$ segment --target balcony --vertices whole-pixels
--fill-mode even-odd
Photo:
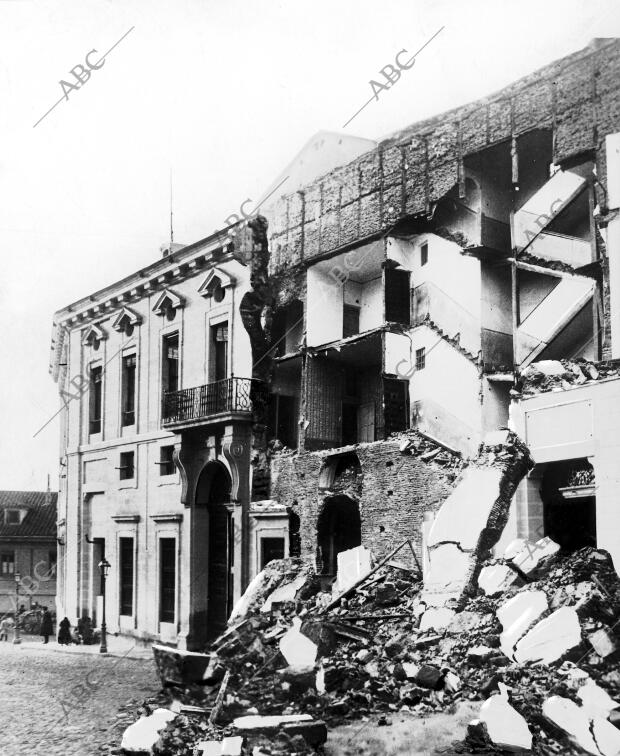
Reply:
[[[188,425],[198,425],[215,420],[222,420],[225,416],[236,415],[245,415],[247,420],[251,416],[253,405],[252,399],[257,387],[251,385],[261,383],[248,378],[231,377],[230,378],[191,388],[164,393],[162,412],[162,426],[169,427]]]

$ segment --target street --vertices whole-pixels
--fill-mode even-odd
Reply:
[[[16,754],[84,756],[107,753],[109,744],[118,745],[124,728],[136,719],[136,711],[142,700],[155,694],[160,687],[152,660],[104,656],[19,647],[9,643],[0,643],[0,689],[2,738],[0,742],[0,756],[12,756]],[[132,701],[126,716],[119,714],[119,708]]]

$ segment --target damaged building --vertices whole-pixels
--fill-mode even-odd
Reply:
[[[515,501],[508,514],[509,496],[484,547],[489,550],[519,536],[536,541],[548,534],[568,549],[594,543],[620,561],[620,525],[614,521],[614,499],[620,488],[614,467],[620,388],[614,358],[620,357],[620,106],[617,92],[620,42],[600,40],[484,99],[409,127],[378,143],[325,134],[317,138],[324,151],[314,171],[307,169],[312,143],[287,167],[285,193],[262,208],[260,216],[187,246],[168,247],[160,261],[56,313],[52,365],[64,401],[59,509],[59,613],[98,617],[100,596],[96,566],[105,554],[111,565],[108,626],[119,632],[194,648],[219,632],[248,582],[272,559],[300,555],[328,582],[337,574],[338,554],[363,544],[379,558],[409,538],[411,563],[431,572],[429,535],[437,509],[454,492],[478,490],[485,513],[497,499],[499,482],[477,490],[466,468],[481,448],[502,447],[508,426],[528,445],[529,456],[505,485]]]

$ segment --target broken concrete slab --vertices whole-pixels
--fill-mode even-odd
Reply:
[[[359,546],[352,549],[346,550],[338,553],[337,558],[337,576],[334,585],[334,592],[338,594],[343,593],[354,585],[365,576],[369,574],[372,568],[372,553],[363,546]]]
[[[619,648],[616,640],[612,634],[605,628],[602,628],[588,635],[588,640],[597,654],[603,658],[611,655]]]
[[[528,629],[548,608],[547,599],[545,593],[541,591],[522,591],[510,599],[498,609],[497,616],[502,626],[503,630],[500,636],[500,647],[503,653],[510,658],[513,658],[515,645]]]
[[[578,615],[572,607],[562,607],[536,624],[516,645],[514,657],[517,662],[522,663],[529,661],[541,661],[545,663],[550,663],[559,659],[581,643],[581,632]]]
[[[572,742],[587,752],[596,756],[600,756],[600,752],[590,730],[590,719],[586,711],[580,707],[572,700],[558,696],[552,696],[543,703],[542,712],[544,718],[567,734]]]
[[[437,546],[429,552],[429,567],[424,579],[424,588],[422,599],[428,607],[444,607],[447,601],[460,595],[466,583],[471,566],[471,555],[461,550],[456,543],[446,543]]]
[[[499,564],[483,567],[478,577],[478,587],[488,596],[495,596],[501,594],[515,582],[518,578],[517,573],[507,565]]]
[[[140,718],[126,729],[122,737],[121,744],[121,749],[130,753],[150,753],[152,748],[159,738],[159,734],[177,714],[169,709],[157,708],[148,716]]]
[[[402,665],[405,675],[407,679],[415,679],[418,673],[420,668],[417,664],[410,662],[403,662]]]
[[[479,718],[485,725],[490,739],[496,746],[512,752],[530,751],[532,747],[532,737],[525,719],[510,705],[506,696],[501,694],[492,696],[483,703],[480,710]]]
[[[302,721],[284,724],[282,728],[286,735],[290,737],[297,735],[301,735],[309,746],[316,748],[320,747],[326,742],[328,733],[326,723],[321,720],[314,720],[312,721]]]
[[[318,648],[315,643],[300,632],[301,622],[296,616],[293,620],[293,625],[279,641],[279,646],[280,650],[290,667],[308,667],[314,665],[317,656]]]
[[[443,543],[458,543],[461,549],[474,551],[482,530],[486,527],[492,507],[498,497],[499,485],[503,472],[497,468],[482,468],[472,467],[467,469],[461,481],[442,505],[436,516],[428,536],[427,545],[431,548]]]
[[[155,662],[162,685],[186,685],[191,684],[210,683],[218,674],[215,669],[218,661],[216,655],[193,652],[161,645],[153,644],[152,648]],[[223,676],[223,671],[219,678]]]
[[[604,718],[600,717],[595,717],[592,721],[592,734],[598,748],[603,756],[618,756],[620,753],[620,731]]]
[[[232,724],[235,729],[248,733],[264,733],[266,734],[277,731],[280,727],[287,724],[313,721],[309,714],[294,714],[290,715],[269,715],[265,716],[257,715],[247,715],[234,719]]]
[[[261,608],[261,612],[265,613],[271,611],[272,605],[275,603],[290,601],[294,601],[298,590],[303,586],[306,581],[306,576],[302,574],[294,580],[286,583],[278,587],[270,594]]]
[[[225,737],[222,741],[203,741],[196,746],[197,756],[241,756],[243,747],[244,739],[242,736]]]
[[[455,611],[444,607],[433,607],[428,609],[422,616],[420,621],[419,630],[424,631],[431,629],[439,630],[449,626],[455,614]]]
[[[612,710],[620,708],[620,703],[614,700],[604,689],[599,686],[589,677],[587,681],[578,691],[576,696],[582,701],[582,706],[588,713],[591,718],[598,717],[607,718]]]
[[[512,564],[519,570],[527,576],[532,573],[542,560],[556,553],[561,548],[558,544],[548,537],[544,537],[533,543],[526,541],[522,548],[509,558]]]

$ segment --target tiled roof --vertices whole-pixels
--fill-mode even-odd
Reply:
[[[0,539],[32,537],[46,537],[55,539],[56,535],[57,505],[57,492],[50,493],[38,491],[14,491],[0,490]],[[5,524],[4,509],[27,509],[28,511],[19,525],[13,525]]]

